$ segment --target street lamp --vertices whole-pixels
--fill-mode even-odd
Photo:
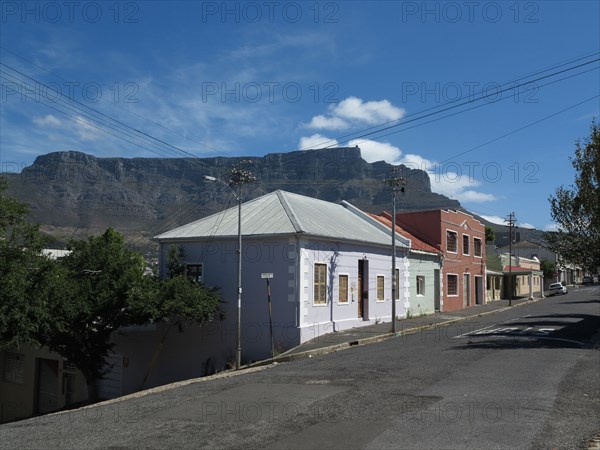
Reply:
[[[241,194],[241,190],[242,182],[234,183],[234,181],[229,184],[218,178],[211,176],[205,175],[204,179],[212,182],[217,181],[227,186],[232,192],[238,203],[238,244],[237,255],[238,259],[237,278],[237,328],[236,332],[237,336],[236,359],[236,370],[239,370],[241,365],[241,310],[242,288],[242,246],[241,223],[241,207],[242,203]],[[238,193],[236,194],[235,190],[231,187],[231,184],[238,184]]]

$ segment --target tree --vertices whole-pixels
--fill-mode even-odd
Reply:
[[[544,259],[540,263],[540,269],[543,273],[543,277],[548,280],[553,279],[555,276],[556,268],[555,263]]]
[[[555,195],[550,197],[551,216],[558,226],[557,231],[546,233],[545,237],[551,250],[559,254],[567,261],[583,266],[586,270],[596,272],[600,266],[600,127],[593,119],[590,129],[590,136],[583,140],[576,141],[575,155],[571,159],[572,164],[576,171],[575,178],[575,185],[570,188],[561,187],[556,190]]]
[[[40,232],[38,227],[28,221],[29,208],[25,204],[4,195],[7,185],[6,180],[0,179],[0,348],[17,347],[24,343],[37,344],[36,337],[42,327],[52,319],[48,316],[47,305],[49,300],[60,288],[60,276],[51,260],[42,255],[42,250],[48,241]]]
[[[221,299],[216,289],[206,287],[197,283],[186,275],[183,261],[185,256],[183,248],[179,246],[174,245],[169,248],[167,256],[167,278],[160,282],[157,300],[154,305],[155,309],[151,314],[154,319],[162,323],[161,339],[142,382],[142,389],[154,366],[171,330],[176,328],[182,331],[184,324],[203,324],[213,319],[218,310]]]
[[[494,243],[496,238],[495,235],[495,230],[491,227],[486,225],[485,228],[485,238],[486,244],[490,244]]]
[[[114,345],[110,337],[117,329],[133,325],[143,325],[153,321],[171,321],[173,317],[195,323],[203,323],[210,320],[217,309],[220,299],[215,293],[181,276],[168,280],[161,280],[145,274],[145,261],[141,255],[126,248],[123,236],[110,228],[101,235],[70,243],[71,254],[63,258],[60,263],[65,271],[67,288],[62,290],[68,294],[53,300],[50,306],[52,316],[58,318],[40,334],[39,341],[71,361],[83,374],[87,382],[90,401],[95,401],[97,396],[96,389],[97,383],[108,371],[106,359]]]

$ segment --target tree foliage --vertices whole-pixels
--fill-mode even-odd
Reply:
[[[556,270],[556,268],[555,263],[544,259],[540,263],[540,270],[542,270],[544,278],[546,279],[550,279],[554,278]]]
[[[550,197],[551,216],[558,226],[558,231],[547,233],[545,237],[553,251],[560,254],[565,260],[582,266],[589,271],[596,272],[600,266],[600,126],[593,120],[590,129],[590,135],[582,141],[578,140],[576,144],[575,155],[570,159],[576,172],[575,177],[575,184],[569,188],[562,186],[555,191],[555,195]]]
[[[140,254],[127,249],[122,235],[110,228],[100,235],[69,242],[71,253],[58,261],[45,257],[42,251],[47,243],[37,227],[27,221],[27,206],[3,195],[7,183],[0,183],[0,348],[12,348],[24,343],[44,345],[71,361],[85,375],[91,402],[96,398],[96,383],[107,371],[106,359],[114,345],[110,336],[117,330],[134,325],[144,325],[150,322],[165,322],[170,329],[174,324],[180,328],[186,323],[202,324],[212,320],[217,312],[221,299],[217,292],[191,280],[184,274],[183,253],[177,249],[169,259],[169,278],[163,280],[146,274],[146,263]]]
[[[495,230],[491,227],[486,225],[485,228],[485,238],[486,244],[490,244],[494,243],[496,238],[495,234]]]
[[[38,332],[48,319],[47,305],[55,290],[59,288],[58,283],[54,284],[51,280],[58,280],[59,275],[51,261],[40,253],[48,240],[39,232],[38,227],[27,220],[29,211],[27,205],[4,195],[7,185],[6,180],[0,179],[0,348],[14,347],[24,343],[35,343]]]

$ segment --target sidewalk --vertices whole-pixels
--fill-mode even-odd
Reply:
[[[246,366],[253,367],[278,362],[283,362],[305,357],[309,357],[324,354],[357,345],[362,345],[380,341],[394,337],[409,334],[436,327],[445,326],[457,322],[490,314],[504,310],[509,307],[509,300],[497,300],[484,305],[476,305],[463,310],[448,312],[437,313],[433,315],[413,317],[396,321],[396,334],[392,333],[392,324],[387,322],[349,329],[337,332],[328,333],[306,342],[271,359],[260,361]],[[512,300],[512,307],[539,301],[539,297],[532,300],[521,298]]]

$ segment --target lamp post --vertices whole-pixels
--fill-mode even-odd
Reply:
[[[241,206],[242,204],[241,189],[243,183],[249,180],[243,181],[241,176],[234,176],[239,173],[236,172],[230,181],[230,184],[216,177],[205,175],[204,179],[211,182],[216,181],[220,182],[230,188],[230,189],[238,203],[238,241],[237,256],[238,260],[237,273],[237,315],[236,338],[236,370],[239,370],[241,365],[241,311],[242,289],[242,245],[241,222]],[[232,185],[237,185],[238,190],[237,194],[232,187]]]

